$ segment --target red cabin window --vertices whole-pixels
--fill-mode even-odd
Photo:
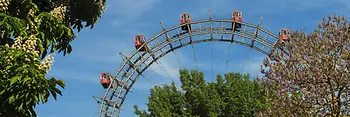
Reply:
[[[100,74],[100,82],[103,87],[104,89],[105,87],[105,89],[109,87],[110,84],[114,82],[110,81],[112,80],[112,75],[108,72],[104,72]],[[113,88],[113,85],[112,86]]]
[[[188,13],[184,13],[180,14],[180,24],[186,23],[190,23],[191,21],[191,15]]]
[[[138,35],[134,36],[134,45],[136,46],[140,46],[145,43],[145,39],[144,35]]]
[[[286,29],[282,29],[280,32],[280,35],[286,36],[290,36],[290,30]]]
[[[234,11],[232,13],[232,20],[241,21],[242,21],[242,12],[238,10]]]
[[[280,29],[279,36],[282,40],[288,40],[289,39],[291,35],[291,31],[288,29],[282,29],[281,31]]]
[[[100,83],[103,84],[110,84],[111,82],[111,77],[110,73],[106,72],[102,72],[104,73],[101,73],[100,79]]]

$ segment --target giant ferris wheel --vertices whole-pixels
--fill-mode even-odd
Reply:
[[[174,50],[190,45],[191,45],[193,49],[193,44],[205,42],[224,42],[240,44],[256,50],[268,56],[270,56],[273,51],[283,51],[283,44],[290,40],[291,31],[285,28],[280,30],[278,36],[261,27],[262,17],[260,20],[259,24],[255,25],[243,22],[243,15],[241,11],[236,10],[232,12],[231,19],[212,19],[211,14],[209,19],[194,21],[189,13],[184,13],[180,14],[180,25],[167,29],[165,29],[162,22],[160,23],[162,27],[162,31],[158,34],[148,40],[146,40],[145,36],[141,34],[134,36],[134,45],[136,50],[127,56],[120,53],[123,58],[123,64],[120,66],[115,75],[112,75],[108,72],[104,72],[100,74],[100,82],[102,86],[106,91],[102,97],[94,96],[100,104],[99,117],[112,117],[119,116],[124,102],[128,93],[131,92],[131,88],[138,79],[153,63],[162,64],[156,61],[171,52],[175,54]],[[221,35],[219,39],[217,35]]]

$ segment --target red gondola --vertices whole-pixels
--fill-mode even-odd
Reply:
[[[284,41],[289,41],[289,40],[291,36],[291,31],[290,30],[285,28],[285,29],[280,30],[279,34],[279,38],[283,40]]]
[[[241,23],[237,23],[240,22],[242,22],[242,12],[238,10],[236,10],[232,12],[232,19],[233,21],[237,21],[235,24],[235,26],[233,22],[232,24],[232,29],[233,27],[234,26],[235,31],[240,31],[237,29],[241,28]]]
[[[145,36],[140,34],[141,35],[138,35],[134,36],[134,45],[136,49],[139,49],[146,41]],[[141,51],[146,51],[147,45],[143,46],[140,50]]]
[[[102,72],[100,75],[100,82],[104,89],[107,89],[111,83],[113,83],[112,79],[112,75],[108,72]],[[112,86],[113,88],[113,85]]]
[[[188,13],[184,13],[180,14],[180,23],[181,25],[186,23],[191,23],[191,15]],[[185,25],[181,27],[183,31],[184,30],[188,30],[187,25]],[[189,24],[188,28],[189,27],[191,30],[191,25]]]

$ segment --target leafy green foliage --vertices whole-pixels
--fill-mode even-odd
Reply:
[[[48,1],[44,0],[31,0],[32,2],[28,0],[20,1],[15,0],[11,0],[8,10],[0,15],[0,29],[2,30],[0,33],[0,45],[11,44],[14,39],[11,39],[11,36],[16,37],[22,35],[27,36],[31,34],[36,34],[37,38],[41,38],[41,42],[42,58],[46,57],[48,50],[47,50],[50,45],[53,46],[49,52],[51,53],[57,50],[65,55],[71,52],[72,48],[69,42],[73,41],[76,36],[73,31],[73,29],[77,29],[79,33],[83,27],[88,27],[92,28],[94,27],[105,8],[105,0],[57,0]],[[65,9],[60,11],[54,9],[61,6],[65,7]],[[55,17],[54,18],[55,14],[59,14],[59,17]],[[84,21],[87,24],[83,25]],[[26,28],[29,24],[29,29]]]
[[[34,108],[36,104],[48,102],[47,101],[51,93],[56,100],[56,94],[62,95],[61,91],[55,86],[58,85],[64,89],[65,83],[61,80],[57,80],[54,78],[49,79],[45,78],[46,69],[38,69],[41,63],[38,58],[38,55],[18,50],[11,49],[7,47],[0,47],[0,62],[1,68],[0,75],[1,73],[0,86],[0,102],[1,106],[0,113],[1,116],[9,116],[13,117],[21,115],[29,116],[31,112],[35,116]]]
[[[77,29],[79,33],[84,26],[83,23],[86,23],[84,27],[93,27],[104,10],[106,0],[18,0],[2,0],[0,3],[3,7],[0,8],[0,89],[0,116],[13,117],[36,116],[34,109],[37,104],[47,102],[51,95],[55,100],[58,95],[63,95],[58,87],[64,88],[65,84],[64,81],[53,78],[46,78],[47,71],[51,66],[52,60],[49,60],[51,53],[58,51],[58,53],[68,54],[72,52],[72,47],[69,43],[77,37],[72,30]]]
[[[266,97],[260,85],[257,81],[249,81],[249,74],[243,75],[239,73],[231,73],[225,74],[225,78],[219,75],[218,74],[216,82],[205,82],[204,75],[202,72],[194,71],[189,72],[186,70],[180,70],[181,86],[182,90],[179,90],[175,85],[173,81],[171,85],[156,86],[150,90],[151,94],[149,97],[149,102],[147,103],[149,114],[144,110],[139,110],[135,104],[135,114],[142,116],[140,117],[161,116],[168,117],[172,116],[179,117],[177,116],[198,117],[206,117],[210,116],[217,117],[246,116],[256,116],[261,111],[268,107],[270,105],[265,102]]]

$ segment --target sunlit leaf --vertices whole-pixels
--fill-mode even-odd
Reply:
[[[15,101],[15,97],[13,95],[9,97],[9,103],[11,104]]]
[[[11,86],[19,80],[21,78],[18,76],[14,76],[16,77],[11,78],[10,82],[10,86]]]

